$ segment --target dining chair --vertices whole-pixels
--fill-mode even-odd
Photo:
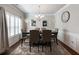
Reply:
[[[39,43],[40,39],[39,41],[40,37],[39,39],[40,34],[38,30],[30,30],[30,39],[29,43],[30,47],[30,53],[31,51],[31,47],[37,46],[38,48],[38,52],[39,50]]]
[[[22,32],[21,44],[21,48],[22,47],[25,41],[28,37],[27,38],[27,34],[24,33],[26,32]]]
[[[41,30],[46,30],[46,28],[41,28]]]
[[[51,42],[51,30],[43,30],[42,33],[43,33],[42,36],[42,50],[43,52],[43,47],[49,46],[50,47],[50,51],[52,51]]]
[[[58,46],[58,41],[57,37],[58,33],[58,29],[55,29],[57,30],[52,32],[54,32],[54,36],[53,34],[52,37],[54,39],[54,43],[55,41]]]
[[[35,28],[35,30],[39,30],[40,32],[40,28]]]

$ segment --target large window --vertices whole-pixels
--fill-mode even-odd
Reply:
[[[10,21],[10,25],[11,35],[12,37],[14,35],[15,27],[15,22],[14,15],[11,15]]]
[[[16,22],[15,27],[16,31],[15,29],[15,34],[18,34],[19,32],[19,18],[17,17],[15,17],[15,24]]]
[[[8,37],[11,37],[17,34],[20,34],[21,32],[21,25],[20,27],[21,23],[21,18],[17,16],[7,13],[6,14],[7,21],[8,33]]]
[[[22,26],[21,22],[21,18],[19,18],[19,33],[21,33],[21,24]]]
[[[7,24],[8,32],[8,36],[9,38],[11,33],[9,32],[11,32],[10,29],[10,14],[8,12],[6,15],[7,19]]]

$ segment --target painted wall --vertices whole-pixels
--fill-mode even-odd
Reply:
[[[0,4],[0,8],[1,7],[5,8],[6,12],[11,12],[9,13],[22,17],[20,18],[24,18],[24,13],[15,6],[16,5],[10,4]]]
[[[71,5],[67,5],[65,6],[61,9],[55,14],[56,23],[55,26],[57,28],[59,28],[58,39],[60,40],[67,45],[73,49],[77,52],[79,53],[79,26],[78,28],[79,22],[79,4],[75,4],[73,5],[72,3]],[[70,18],[68,22],[67,23],[63,23],[61,20],[61,14],[65,11],[69,11],[70,13]]]
[[[27,17],[26,21],[27,25],[27,31],[37,28],[42,28],[51,29],[52,30],[54,28],[55,24],[55,19],[54,15],[50,14],[45,14],[45,17],[44,17],[39,20],[39,19],[35,17],[35,14],[31,14]],[[32,19],[36,21],[36,26],[31,26],[31,21]],[[42,26],[43,23],[42,23],[45,19],[47,22],[47,26],[45,27]]]

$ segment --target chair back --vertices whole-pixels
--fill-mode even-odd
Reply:
[[[40,28],[36,28],[34,29],[40,31]]]
[[[38,30],[30,30],[30,43],[38,43],[40,34]]]
[[[50,42],[51,40],[51,30],[43,30],[43,36],[42,34],[43,38],[43,42]]]
[[[41,28],[41,30],[46,30],[46,28]]]

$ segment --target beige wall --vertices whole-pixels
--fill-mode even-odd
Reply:
[[[39,19],[35,18],[35,15],[34,17],[35,14],[31,14],[27,17],[26,21],[27,25],[27,31],[37,28],[45,28],[53,30],[52,29],[54,28],[55,24],[55,18],[53,14],[45,14],[45,17],[43,18],[39,21]],[[47,27],[43,27],[42,25],[42,21],[45,20],[47,21]],[[36,22],[36,26],[31,26],[31,21],[33,18]]]
[[[79,53],[79,26],[78,28],[79,24],[79,5],[78,4],[72,5],[74,4],[70,5],[67,5],[65,6],[55,14],[55,16],[56,22],[55,27],[59,28],[58,39],[60,40],[73,49]],[[65,11],[69,11],[70,13],[70,18],[68,22],[67,23],[63,23],[61,20],[61,14]]]
[[[24,13],[16,7],[14,6],[16,5],[8,4],[0,4],[0,7],[4,7],[6,11],[7,12],[8,12],[15,15],[20,16],[22,18],[24,18]]]

